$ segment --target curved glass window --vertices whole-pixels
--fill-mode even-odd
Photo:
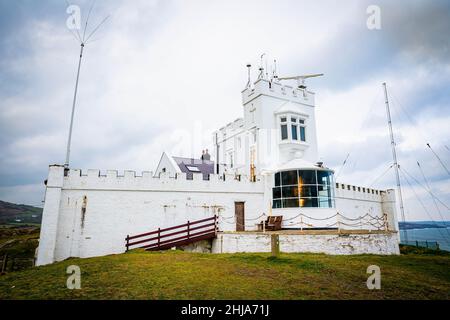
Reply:
[[[326,208],[331,208],[335,207],[334,194],[334,189],[333,172],[324,170],[292,170],[279,172],[274,175],[273,200],[273,208],[315,207]]]

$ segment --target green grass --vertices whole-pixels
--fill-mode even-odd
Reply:
[[[450,299],[450,255],[422,255],[411,253],[399,256],[356,255],[352,256],[332,256],[320,254],[282,254],[276,259],[267,254],[202,254],[177,251],[157,252],[153,253],[137,250],[125,254],[86,259],[71,259],[50,265],[7,274],[0,277],[0,300],[5,299],[446,299]],[[66,268],[70,265],[78,265],[81,269],[81,290],[70,290],[66,288]],[[381,269],[381,290],[368,290],[366,286],[367,275],[366,270],[369,265],[378,265]]]

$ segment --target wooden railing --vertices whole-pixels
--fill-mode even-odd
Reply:
[[[150,232],[131,236],[127,235],[126,239],[126,249],[127,251],[134,248],[142,248],[153,251],[156,250],[164,250],[174,247],[186,245],[197,241],[209,239],[216,237],[218,228],[217,225],[217,215],[209,218],[193,221],[188,221],[184,224],[166,228],[163,229],[159,228],[157,230]],[[166,233],[169,231],[174,231],[172,232]]]

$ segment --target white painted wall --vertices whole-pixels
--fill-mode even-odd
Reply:
[[[117,171],[108,171],[105,176],[99,176],[99,170],[88,170],[87,175],[82,175],[81,170],[70,170],[65,178],[62,166],[51,166],[43,215],[43,222],[37,261],[38,265],[46,264],[72,257],[90,257],[125,252],[125,236],[147,232],[157,229],[185,223],[189,220],[211,217],[216,214],[222,216],[234,216],[234,202],[245,201],[245,216],[250,219],[261,215],[264,191],[263,184],[259,177],[256,182],[251,182],[247,179],[236,181],[233,176],[226,176],[225,181],[218,176],[212,174],[209,181],[204,181],[201,175],[194,175],[194,180],[186,180],[185,174],[179,174],[177,178],[169,177],[169,174],[161,174],[160,178],[153,177],[152,172],[145,172],[140,176],[136,176],[134,171],[125,171],[123,176],[118,176]],[[231,223],[219,222],[219,229],[224,230],[235,230],[235,224]],[[82,214],[83,197],[86,197],[86,213]]]
[[[201,175],[194,175],[194,180],[186,180],[185,174],[178,174],[176,179],[167,173],[155,178],[152,172],[144,172],[139,177],[132,171],[126,171],[120,176],[117,171],[107,171],[106,175],[101,176],[99,170],[88,170],[86,176],[79,170],[70,170],[64,177],[64,167],[50,166],[46,193],[42,227],[37,263],[39,265],[46,264],[72,257],[90,257],[125,252],[125,237],[183,223],[215,215],[219,216],[219,230],[224,231],[236,231],[234,206],[235,202],[245,202],[246,230],[255,230],[258,222],[265,218],[258,218],[263,213],[270,214],[271,176],[258,176],[256,182],[250,182],[245,176],[239,181],[232,175],[219,176],[212,174],[209,181],[204,181]],[[385,196],[368,194],[346,194],[345,190],[337,191],[337,209],[303,208],[273,210],[272,215],[282,214],[284,219],[283,227],[300,228],[294,224],[299,218],[292,220],[300,212],[315,218],[327,217],[339,211],[355,217],[362,215],[370,208],[372,213],[379,215],[393,208],[393,191]],[[309,221],[316,227],[322,226],[316,221]],[[391,225],[396,226],[394,218],[390,217]],[[83,215],[83,201],[86,209]]]
[[[279,165],[298,157],[315,164],[318,160],[316,127],[315,118],[315,102],[314,93],[307,91],[305,97],[302,90],[274,82],[269,88],[269,81],[261,79],[254,83],[254,87],[242,91],[244,117],[228,124],[214,133],[213,137],[215,147],[214,152],[215,162],[217,158],[216,135],[219,148],[220,173],[226,172],[250,175],[250,151],[253,147],[256,151],[255,163],[257,175],[265,169]],[[300,114],[305,121],[306,129],[306,142],[281,141],[279,115],[286,114]],[[231,166],[229,154],[233,154],[233,169]],[[242,148],[237,145],[240,138]],[[290,136],[290,126],[288,130]]]
[[[170,155],[165,152],[163,152],[157,167],[155,171],[155,176],[159,177],[160,174],[164,172],[169,173],[167,174],[171,177],[175,177],[177,174],[181,173],[181,170],[174,160]]]
[[[365,254],[377,254],[386,255],[399,254],[399,249],[396,232],[391,233],[375,234],[354,234],[332,235],[279,235],[280,251],[287,253],[301,252],[322,253],[336,255]],[[222,233],[212,242],[212,253],[232,253],[255,252],[271,252],[271,234],[255,233],[250,234],[240,233]]]

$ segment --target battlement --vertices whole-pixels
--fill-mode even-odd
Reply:
[[[363,200],[381,201],[383,195],[386,191],[370,188],[341,183],[336,183],[335,186],[336,198],[343,198]]]
[[[258,79],[254,84],[254,88],[247,88],[242,91],[243,106],[245,105],[258,97],[258,96],[263,95],[275,97],[311,106],[315,106],[315,95],[313,91],[303,90],[274,81],[275,82],[270,82],[264,79]]]
[[[216,174],[210,174],[205,180],[203,174],[194,174],[192,179],[188,179],[186,173],[178,173],[176,174],[164,173],[157,175],[150,171],[145,171],[138,174],[134,171],[130,170],[121,171],[115,170],[110,170],[102,171],[98,169],[90,169],[86,170],[76,169],[69,169],[64,174],[64,167],[56,165],[50,166],[47,187],[60,187],[63,189],[126,190],[157,191],[174,191],[193,192],[197,191],[226,192],[232,191],[239,192],[264,192],[264,182],[262,176],[256,176],[256,182],[251,182],[249,177],[244,175],[238,176],[231,174],[218,175]]]

